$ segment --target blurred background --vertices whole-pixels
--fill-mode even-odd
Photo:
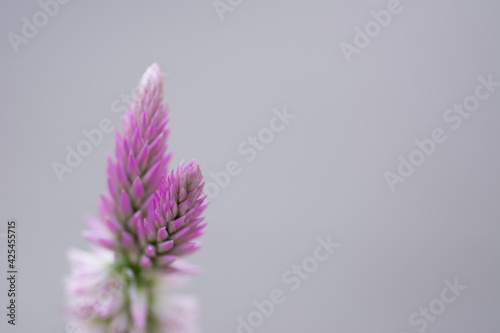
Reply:
[[[113,151],[114,134],[108,133],[77,166],[59,177],[52,166],[66,163],[67,148],[76,150],[87,132],[109,121],[120,130],[122,113],[145,68],[156,61],[164,73],[164,92],[171,113],[169,146],[174,155],[170,166],[196,158],[212,188],[203,249],[189,259],[204,269],[186,290],[202,299],[202,323],[205,332],[241,333],[262,332],[498,332],[500,328],[500,223],[500,130],[500,46],[500,3],[496,1],[404,1],[309,1],[213,0],[193,1],[40,1],[0,1],[0,92],[0,174],[1,274],[7,271],[5,235],[9,218],[18,219],[19,270],[17,326],[6,324],[7,281],[0,281],[2,332],[66,333],[62,281],[70,270],[64,254],[69,247],[89,248],[81,233],[86,215],[95,215],[98,195],[105,191],[105,157]],[[269,317],[256,314],[255,301],[269,300],[274,289],[282,291],[284,299]],[[319,238],[329,238],[340,245],[323,262],[314,257]],[[239,165],[239,173],[224,178],[229,163]],[[300,275],[295,266],[311,272]],[[243,328],[240,319],[254,325]],[[271,122],[281,129],[273,132]],[[272,120],[279,113],[284,120]]]

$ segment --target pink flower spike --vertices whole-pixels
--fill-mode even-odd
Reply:
[[[166,162],[170,156],[166,152],[167,145],[165,139],[168,133],[168,128],[158,128],[157,124],[166,124],[168,117],[168,111],[163,102],[162,89],[162,78],[158,65],[153,65],[146,70],[137,93],[132,102],[133,107],[125,113],[123,124],[123,134],[117,131],[115,140],[115,159],[108,158],[107,174],[108,190],[110,195],[101,197],[99,205],[99,213],[104,225],[107,218],[119,222],[123,227],[130,226],[132,231],[136,233],[136,223],[134,215],[139,212],[146,213],[152,195],[157,189],[160,180],[167,170]],[[120,240],[120,231],[114,228],[114,238]],[[150,151],[149,143],[154,142],[154,152]],[[151,129],[150,124],[156,124]]]
[[[154,226],[166,225],[166,228],[162,227],[158,231],[157,241],[162,244],[158,248],[158,252],[163,253],[167,252],[166,248],[162,248],[164,241],[175,240],[174,244],[167,243],[169,252],[180,256],[189,254],[197,250],[200,246],[199,244],[191,241],[203,234],[204,223],[202,223],[204,217],[199,217],[207,205],[203,203],[205,197],[202,192],[204,181],[199,167],[194,161],[187,164],[181,164],[176,170],[171,172],[168,176],[164,177],[149,206],[148,217],[155,219]],[[176,219],[172,219],[175,215]]]

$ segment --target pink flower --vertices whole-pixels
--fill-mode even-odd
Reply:
[[[198,312],[196,304],[192,299],[170,297],[167,303],[157,300],[165,293],[169,293],[185,282],[187,274],[195,274],[198,268],[178,259],[197,250],[200,244],[193,241],[203,234],[204,224],[201,216],[207,205],[202,194],[204,182],[199,166],[194,162],[182,164],[167,176],[167,165],[171,155],[167,151],[167,109],[163,102],[161,73],[158,65],[154,64],[147,69],[142,78],[131,108],[125,115],[123,134],[116,132],[115,159],[109,158],[107,170],[108,194],[101,196],[98,208],[100,217],[87,219],[89,229],[83,234],[94,246],[92,253],[72,249],[68,254],[73,271],[66,281],[66,292],[68,299],[68,311],[74,317],[81,332],[102,333],[149,333],[154,332],[193,333],[198,331],[195,321]]]

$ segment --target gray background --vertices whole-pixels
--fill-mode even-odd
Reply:
[[[84,137],[81,130],[95,128],[104,117],[120,125],[120,116],[111,110],[111,103],[136,85],[145,68],[157,61],[165,73],[165,97],[171,110],[169,145],[174,154],[171,166],[196,157],[206,175],[223,169],[229,160],[238,160],[243,169],[212,202],[206,214],[209,223],[203,249],[190,259],[204,268],[203,274],[194,280],[188,291],[199,295],[203,303],[202,323],[206,332],[236,332],[237,316],[245,317],[254,310],[253,301],[268,298],[272,289],[282,289],[288,299],[255,332],[417,332],[408,322],[408,316],[439,296],[446,278],[469,286],[428,328],[426,332],[498,332],[500,328],[500,265],[500,187],[499,114],[500,91],[495,92],[456,132],[441,119],[445,110],[475,91],[478,76],[491,74],[500,82],[500,3],[496,1],[402,1],[403,10],[349,65],[338,47],[342,41],[352,43],[355,25],[362,27],[371,20],[370,11],[386,8],[388,1],[244,1],[220,21],[211,1],[109,1],[105,2],[74,0],[63,6],[16,55],[7,38],[8,32],[21,33],[23,15],[30,18],[41,9],[35,1],[2,1],[0,5],[1,98],[0,147],[1,164],[0,217],[3,233],[7,219],[14,216],[20,222],[19,326],[7,332],[64,332],[62,277],[70,271],[64,254],[68,247],[89,248],[82,236],[85,214],[95,214],[98,195],[105,190],[106,155],[112,152],[114,135],[110,133],[76,169],[59,183],[51,167],[51,161],[64,162],[66,144],[74,148]],[[427,138],[435,127],[442,127],[449,137],[393,194],[382,175],[387,170],[395,172],[400,154],[406,156],[415,148],[414,140]],[[343,245],[294,293],[282,282],[281,274],[313,253],[316,238],[329,236]],[[297,117],[250,163],[236,151],[239,144],[268,125],[273,109],[285,107]],[[5,295],[5,280],[1,281],[1,295]],[[6,331],[4,313],[0,331]]]

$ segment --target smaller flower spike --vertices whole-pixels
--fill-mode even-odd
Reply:
[[[136,226],[136,234],[143,240],[141,266],[148,267],[153,263],[156,267],[174,269],[172,265],[178,257],[192,253],[200,247],[199,243],[192,241],[203,234],[205,225],[204,218],[200,216],[209,203],[204,203],[206,196],[202,195],[204,185],[203,178],[199,165],[193,161],[186,165],[181,163],[177,170],[171,172],[169,176],[163,178],[159,188],[154,194],[150,204],[147,218]]]

